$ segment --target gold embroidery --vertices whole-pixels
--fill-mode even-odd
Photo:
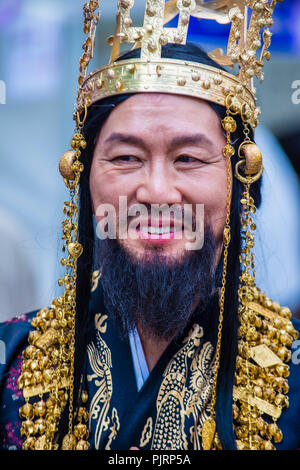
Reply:
[[[93,374],[87,376],[87,380],[90,382],[94,379],[94,384],[97,390],[91,402],[89,411],[90,427],[91,427],[91,420],[97,420],[94,438],[94,444],[96,449],[99,449],[102,433],[107,430],[110,424],[114,424],[116,416],[113,409],[112,418],[108,416],[113,388],[111,372],[112,365],[111,354],[110,350],[97,329],[97,335],[98,349],[93,342],[88,345],[88,355],[89,361]],[[100,328],[106,328],[103,324],[106,318],[97,316],[96,323],[102,327]],[[111,441],[115,436],[116,435],[111,435]]]
[[[184,346],[175,354],[166,369],[163,375],[163,380],[158,395],[156,404],[157,410],[157,416],[152,440],[151,449],[177,450],[188,449],[188,437],[185,431],[185,420],[192,415],[193,419],[193,425],[189,428],[190,436],[190,441],[193,445],[193,449],[200,449],[200,434],[203,423],[207,416],[206,411],[211,393],[213,371],[211,366],[212,362],[213,346],[209,343],[205,343],[200,349],[200,343],[203,336],[203,330],[199,325],[194,324],[187,337],[183,342]],[[188,373],[191,369],[191,377],[188,379]],[[188,359],[192,359],[189,367]]]
[[[93,292],[97,289],[99,281],[101,277],[102,273],[98,270],[97,270],[92,273],[91,286],[91,292]]]
[[[99,333],[105,334],[107,329],[107,325],[106,321],[108,317],[107,315],[103,315],[100,313],[95,315],[95,326],[97,331],[98,329]]]
[[[112,416],[111,419],[112,425],[110,428],[111,432],[109,436],[108,442],[105,448],[107,450],[111,450],[110,448],[111,442],[112,444],[113,439],[115,439],[120,428],[120,424],[118,414],[116,408],[113,408],[112,412]]]
[[[150,416],[147,420],[145,427],[144,427],[140,441],[140,447],[144,447],[145,446],[149,443],[152,436],[153,428],[153,422],[151,417]]]

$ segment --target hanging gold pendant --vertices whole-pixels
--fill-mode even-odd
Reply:
[[[68,434],[63,438],[62,446],[62,450],[75,450],[77,442],[76,436]]]
[[[203,450],[209,450],[211,449],[216,430],[216,425],[215,420],[211,417],[209,417],[204,423],[202,429],[202,444]]]

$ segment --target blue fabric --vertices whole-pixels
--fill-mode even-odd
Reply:
[[[149,371],[144,353],[139,334],[136,327],[134,331],[129,333],[129,337],[131,352],[133,360],[133,364],[136,378],[138,392],[140,390],[147,379],[149,375]]]

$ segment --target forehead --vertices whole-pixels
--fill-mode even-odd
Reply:
[[[99,137],[105,139],[110,132],[128,132],[136,134],[151,134],[151,136],[163,133],[173,135],[179,133],[190,132],[194,131],[213,136],[222,132],[219,117],[208,103],[200,99],[170,94],[152,93],[141,93],[132,96],[117,106],[111,113],[103,126]]]

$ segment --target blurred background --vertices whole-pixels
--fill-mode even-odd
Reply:
[[[61,155],[69,149],[73,131],[72,115],[77,90],[78,66],[84,40],[82,29],[82,8],[85,0],[0,0],[0,239],[0,321],[48,305],[57,294],[56,280],[60,273],[60,241],[63,202],[69,197],[58,171],[58,163]],[[256,86],[262,113],[256,139],[263,152],[265,168],[263,187],[263,205],[257,216],[257,283],[270,297],[291,308],[295,316],[300,316],[300,106],[300,0],[286,0],[277,6],[272,30],[271,61],[264,66],[265,82]],[[110,49],[105,40],[113,32],[117,0],[101,0],[102,19],[98,28],[96,53],[91,69],[108,62]],[[225,50],[228,27],[211,22],[192,20],[190,27],[190,39],[208,50],[222,46]],[[145,4],[143,0],[137,0],[132,14],[135,24],[141,25]]]

